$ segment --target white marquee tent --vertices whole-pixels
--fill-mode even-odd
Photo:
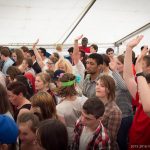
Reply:
[[[72,44],[75,37],[81,34],[89,38],[89,43],[97,43],[100,47],[104,48],[110,46],[114,47],[117,46],[136,35],[141,33],[145,35],[145,37],[142,44],[150,44],[150,0],[0,0],[0,34],[1,32],[0,43],[2,45],[29,45],[39,38],[41,45],[53,45],[56,43],[62,43],[66,38],[82,16],[92,2],[94,3],[78,25],[64,43],[65,44]],[[115,45],[113,44],[118,41]]]

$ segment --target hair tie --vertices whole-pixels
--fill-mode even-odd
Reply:
[[[74,85],[75,81],[76,80],[71,80],[73,81],[64,82],[60,82],[62,83],[62,87],[68,87]]]
[[[77,75],[75,79],[76,83],[80,83],[81,79],[81,76],[79,75]]]

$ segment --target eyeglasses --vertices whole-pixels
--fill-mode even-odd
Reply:
[[[47,62],[47,64],[52,65],[54,65],[54,63]]]

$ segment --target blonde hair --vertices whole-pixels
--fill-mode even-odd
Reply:
[[[40,77],[40,78],[43,82],[45,86],[47,84],[48,87],[50,87],[51,78],[48,73],[42,72],[36,75],[37,78],[37,76]]]
[[[59,70],[59,65],[63,65],[65,67],[65,71],[64,69],[65,73],[73,73],[73,69],[71,63],[67,60],[63,58],[60,58],[55,65],[55,70]]]
[[[56,50],[60,52],[62,51],[62,44],[57,44],[56,46]]]

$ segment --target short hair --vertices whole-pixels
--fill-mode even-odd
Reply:
[[[145,62],[147,67],[150,66],[150,55],[147,55],[143,57],[143,59]]]
[[[40,146],[47,150],[67,150],[68,144],[68,135],[66,127],[63,123],[58,120],[54,119],[47,119],[49,120],[45,120],[41,122],[38,128],[36,133],[38,134],[36,135],[39,140],[38,142]]]
[[[88,44],[88,38],[86,37],[84,37],[83,36],[82,41],[87,41]]]
[[[62,44],[57,44],[56,47],[57,52],[58,51],[62,51]]]
[[[93,53],[89,55],[88,58],[91,58],[95,60],[97,64],[98,65],[102,65],[103,63],[103,59],[102,55],[101,55],[97,53]]]
[[[2,47],[1,50],[1,55],[4,55],[6,57],[10,57],[11,53],[8,47]]]
[[[17,75],[21,75],[22,74],[20,70],[15,66],[12,66],[8,67],[8,68],[6,72],[8,76],[9,75],[11,79],[11,80],[15,80],[14,79]]]
[[[95,49],[97,53],[98,49],[98,46],[95,44],[91,44],[93,45],[89,46],[94,48],[94,51]]]
[[[9,83],[7,87],[7,89],[13,93],[13,94],[18,95],[21,93],[22,93],[25,98],[27,95],[27,90],[26,86],[22,83],[18,81],[14,81],[16,82]]]
[[[20,82],[21,82],[26,86],[28,94],[29,94],[28,97],[30,98],[32,96],[34,92],[33,93],[33,88],[28,78],[27,78],[23,75],[18,75],[14,77],[16,78],[15,79]]]
[[[46,49],[41,47],[39,49],[44,56],[46,56]]]
[[[35,56],[34,51],[32,50],[30,50],[26,53],[28,53],[32,56],[30,57]]]
[[[109,48],[106,50],[106,54],[107,54],[112,51],[114,52],[114,49],[113,48]]]
[[[71,52],[73,52],[74,48],[72,47],[71,46],[68,50],[69,54]]]
[[[85,102],[83,106],[83,110],[88,114],[91,114],[92,115],[97,119],[102,116],[103,116],[103,115],[105,111],[105,107],[103,103],[99,98],[95,97],[94,98],[90,98]]]
[[[114,79],[110,76],[108,75],[103,75],[101,76],[100,76],[97,82],[101,81],[104,85],[107,90],[107,96],[109,101],[114,101],[115,99],[115,91],[116,87]]]
[[[108,67],[110,62],[110,58],[105,54],[102,54],[103,60],[103,64],[104,62],[107,67]]]
[[[26,112],[28,113],[24,113],[19,116],[17,120],[18,124],[25,123],[29,121],[31,121],[31,127],[30,127],[33,133],[36,133],[36,130],[40,122],[38,116],[30,112]]]
[[[20,48],[24,51],[22,52],[28,52],[29,51],[28,47],[24,46],[23,46]]]

